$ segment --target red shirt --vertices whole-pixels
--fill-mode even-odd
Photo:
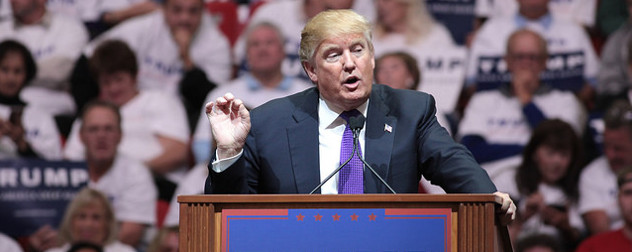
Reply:
[[[580,244],[579,248],[574,252],[628,252],[632,252],[632,241],[627,238],[624,233],[622,228],[618,230],[595,235],[590,237]]]

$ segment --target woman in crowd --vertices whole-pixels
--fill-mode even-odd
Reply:
[[[0,43],[0,159],[23,157],[28,158],[61,159],[61,142],[57,127],[52,116],[28,105],[21,99],[20,94],[24,87],[35,77],[37,70],[35,62],[28,49],[22,44],[13,40],[6,40]]]
[[[570,125],[560,120],[556,119],[544,121],[535,129],[531,138],[523,153],[523,160],[517,171],[515,178],[519,196],[519,215],[518,220],[514,225],[519,240],[523,237],[539,234],[551,235],[571,247],[579,241],[581,233],[584,228],[580,215],[577,211],[578,186],[579,173],[582,163],[580,142],[573,129]]]
[[[91,243],[98,246],[102,246],[104,252],[135,252],[133,248],[116,240],[117,234],[117,223],[111,206],[105,195],[96,190],[86,187],[79,192],[71,202],[67,208],[59,230],[59,237],[62,245],[64,246],[47,250],[46,252],[64,252],[69,250],[73,244],[80,243]]]

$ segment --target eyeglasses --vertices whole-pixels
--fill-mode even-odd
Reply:
[[[508,57],[513,60],[524,61],[526,60],[531,61],[540,61],[545,58],[544,57],[544,56],[540,54],[520,53],[510,53],[512,54],[508,54]]]

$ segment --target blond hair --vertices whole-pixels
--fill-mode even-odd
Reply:
[[[411,44],[427,36],[431,32],[436,21],[433,19],[426,6],[425,1],[415,0],[398,0],[398,2],[403,3],[407,5],[406,18],[406,28],[405,35],[407,43]],[[378,17],[375,27],[375,33],[376,37],[384,37],[389,33],[388,29],[384,25]]]
[[[72,220],[80,209],[89,206],[100,203],[105,212],[105,219],[108,227],[106,239],[102,245],[105,245],[114,242],[117,238],[117,224],[112,207],[106,196],[99,191],[86,187],[77,193],[66,209],[59,231],[59,238],[62,244],[75,242],[71,234],[71,226]]]
[[[369,50],[373,53],[372,36],[370,23],[362,16],[350,10],[344,9],[339,10],[329,10],[321,12],[311,19],[305,26],[301,33],[301,39],[299,53],[300,62],[311,62],[313,55],[320,43],[326,39],[337,37],[347,34],[363,34],[369,46]]]

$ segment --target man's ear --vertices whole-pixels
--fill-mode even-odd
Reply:
[[[303,68],[312,82],[315,84],[318,82],[318,78],[315,72],[315,67],[308,61],[303,61],[302,64]]]

